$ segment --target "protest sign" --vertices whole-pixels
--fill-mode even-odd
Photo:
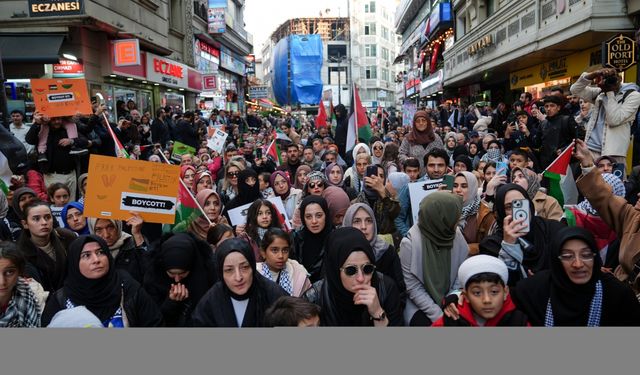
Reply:
[[[228,134],[220,130],[216,129],[208,140],[207,145],[210,149],[222,155],[224,147]]]
[[[180,162],[181,160],[182,155],[187,154],[195,155],[196,151],[197,150],[193,147],[189,146],[180,142],[176,141],[173,146],[171,157],[171,159],[177,162]]]
[[[420,181],[408,184],[411,206],[412,210],[413,224],[417,223],[419,208],[421,201],[427,196],[434,192],[438,191],[438,187],[442,184],[442,178],[437,180],[432,180]]]
[[[173,165],[97,155],[90,155],[84,215],[90,217],[119,220],[127,220],[132,216],[131,212],[139,213],[145,222],[173,224],[175,219],[180,168]]]
[[[49,117],[54,117],[73,116],[78,113],[86,115],[90,115],[93,113],[90,100],[87,89],[87,85],[85,79],[32,79],[31,84],[33,97],[36,110]]]
[[[232,226],[242,225],[246,225],[248,210],[252,203],[247,204],[228,211],[230,221]],[[273,197],[266,199],[272,203],[273,203],[281,218],[285,225],[284,229],[289,230],[291,229],[291,225],[284,206],[282,199],[279,197]]]

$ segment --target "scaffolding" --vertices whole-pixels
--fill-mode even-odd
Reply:
[[[282,39],[290,35],[297,35],[318,34],[323,41],[349,41],[349,19],[346,17],[323,17],[321,18],[297,18],[286,21],[277,28],[271,35],[271,41],[275,44]]]

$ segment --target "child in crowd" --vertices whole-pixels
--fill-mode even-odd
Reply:
[[[315,327],[319,326],[320,320],[320,307],[303,299],[289,296],[284,296],[277,299],[274,303],[265,313],[265,326],[270,327]]]
[[[70,199],[70,191],[69,187],[65,184],[61,183],[53,183],[48,187],[47,191],[49,200],[51,204],[51,209],[53,217],[57,220],[59,227],[66,227],[62,218],[62,212],[67,203],[69,203]]]
[[[458,272],[459,279],[464,288],[462,292],[463,303],[457,307],[457,311],[452,311],[448,307],[444,315],[432,325],[434,326],[471,326],[475,327],[486,326],[528,326],[526,315],[517,309],[510,297],[508,286],[508,270],[503,261],[495,257],[487,255],[477,255],[469,258],[460,265]]]

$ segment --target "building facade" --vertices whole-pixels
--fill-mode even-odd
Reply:
[[[121,106],[131,102],[141,111],[154,114],[156,108],[168,105],[181,109],[194,108],[201,104],[203,90],[202,75],[215,66],[214,62],[209,66],[201,63],[203,44],[208,44],[210,48],[204,48],[212,60],[217,58],[216,85],[222,89],[231,88],[237,95],[224,95],[226,100],[218,102],[219,106],[242,110],[243,89],[246,64],[245,56],[252,52],[252,37],[241,28],[243,0],[230,0],[226,2],[226,31],[220,34],[208,35],[206,0],[185,1],[175,0],[139,0],[129,1],[85,0],[69,2],[31,0],[0,2],[0,45],[4,70],[8,81],[5,86],[9,97],[9,109],[23,109],[29,116],[34,110],[29,80],[33,78],[80,77],[86,79],[91,97],[101,95],[111,110],[112,120],[123,113]],[[114,62],[124,50],[114,48],[122,40],[136,41],[139,47],[139,56],[134,59],[135,65],[119,66]]]

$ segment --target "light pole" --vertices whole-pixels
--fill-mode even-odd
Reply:
[[[333,62],[338,64],[338,104],[341,104],[341,65],[340,65],[346,58],[346,56],[343,56],[339,54],[336,56],[330,56],[328,57],[329,61]]]

